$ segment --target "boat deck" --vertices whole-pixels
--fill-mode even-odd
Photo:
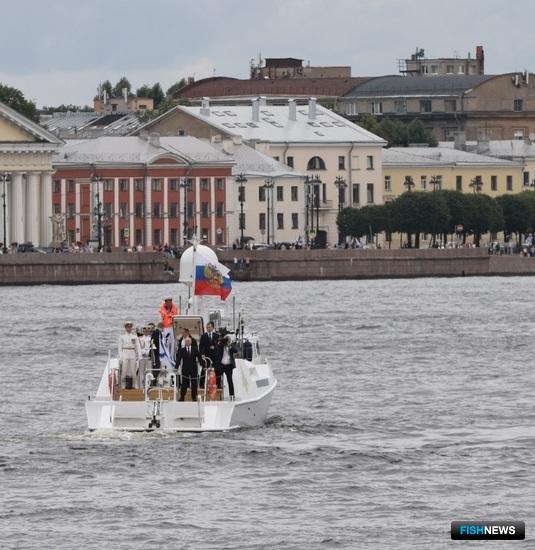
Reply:
[[[115,392],[114,400],[123,401],[145,401],[144,389],[120,389]],[[161,400],[171,401],[175,399],[175,393],[173,388],[158,388],[154,387],[149,390],[148,395],[148,400]],[[219,389],[218,388],[215,401],[223,401],[223,390]],[[185,401],[192,401],[190,389],[188,389],[185,397]],[[176,390],[176,399],[178,402],[180,391]],[[204,397],[204,393],[199,391],[198,396]]]

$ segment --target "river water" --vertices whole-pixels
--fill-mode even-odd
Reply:
[[[83,400],[94,394],[110,347],[114,348],[124,320],[131,319],[140,325],[156,318],[158,304],[167,294],[178,295],[174,285],[56,286],[0,288],[2,390],[0,404],[0,547],[62,549],[244,548],[257,549],[427,549],[455,547],[448,530],[453,519],[526,520],[526,539],[521,548],[535,548],[532,536],[534,514],[535,418],[534,382],[535,320],[532,277],[309,282],[235,283],[235,291],[273,364],[279,382],[265,427],[218,434],[88,434]],[[495,548],[519,547],[502,541]]]

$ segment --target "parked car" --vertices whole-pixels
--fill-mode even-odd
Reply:
[[[17,252],[18,253],[37,252],[32,242],[28,242],[26,243],[22,243],[17,245],[16,253]]]

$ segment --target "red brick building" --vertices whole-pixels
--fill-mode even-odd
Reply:
[[[230,178],[234,160],[203,141],[190,137],[160,137],[154,134],[149,137],[105,137],[65,144],[53,163],[56,171],[53,177],[53,212],[63,215],[66,241],[71,242],[97,242],[99,229],[98,203],[100,203],[100,228],[103,245],[113,247],[126,247],[141,246],[149,248],[166,244],[173,246],[184,244],[184,235],[190,236],[194,233],[207,244],[223,244],[227,242],[226,197],[227,178]]]

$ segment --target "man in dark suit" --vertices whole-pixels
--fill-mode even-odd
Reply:
[[[218,388],[222,388],[222,377],[224,373],[226,377],[228,385],[230,400],[234,400],[234,388],[232,375],[233,371],[236,366],[235,360],[235,356],[238,352],[237,347],[233,344],[231,335],[226,335],[221,339],[216,351],[217,351],[216,356],[216,370],[217,384]]]
[[[161,367],[160,358],[160,343],[162,336],[161,330],[157,329],[154,323],[150,323],[147,325],[152,336],[151,337],[150,355],[152,366],[152,370],[153,380],[150,386],[156,386]]]
[[[207,331],[201,335],[199,347],[200,355],[210,359],[214,368],[216,365],[217,345],[220,337],[218,333],[214,331],[214,325],[212,322],[208,322],[206,326]],[[200,387],[203,388],[205,383],[206,363],[202,360],[202,367],[200,379]]]
[[[192,401],[197,401],[198,375],[198,369],[199,353],[197,347],[192,345],[192,339],[187,335],[184,339],[184,347],[178,348],[176,359],[176,368],[181,370],[180,401],[184,401],[189,386],[191,388]]]

